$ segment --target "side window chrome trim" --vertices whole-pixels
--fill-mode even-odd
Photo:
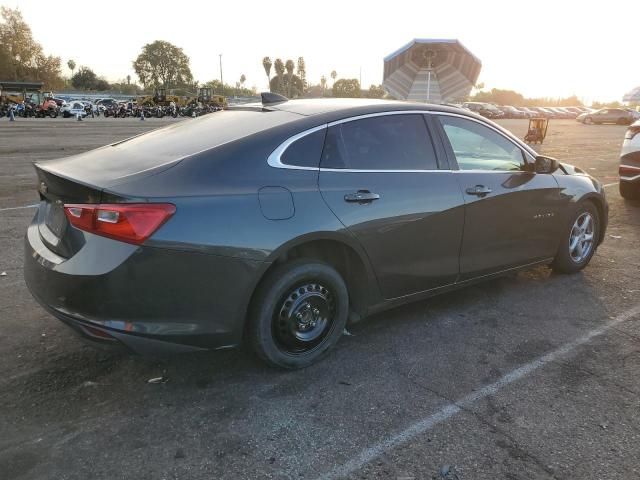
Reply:
[[[287,139],[274,150],[268,157],[267,162],[271,167],[298,170],[354,173],[352,172],[373,173],[409,173],[432,172],[454,172],[459,170],[428,169],[422,170],[374,170],[352,169],[321,168],[291,165],[282,163],[281,156],[292,143],[310,134],[329,127],[357,120],[382,116],[409,114],[447,116],[457,117],[475,122],[489,128],[522,150],[531,157],[531,161],[535,156],[535,152],[525,144],[521,144],[500,130],[485,122],[475,118],[466,115],[448,112],[429,110],[400,110],[394,111],[379,112],[340,119],[335,121],[317,126],[299,133]],[[504,170],[508,172],[514,173],[515,171]]]
[[[325,129],[329,126],[326,123],[299,133],[287,139],[274,150],[268,157],[267,162],[271,167],[298,170],[308,170],[317,171],[319,167],[312,167],[291,165],[282,163],[281,158],[282,155],[291,144],[300,139],[306,136],[323,129]]]

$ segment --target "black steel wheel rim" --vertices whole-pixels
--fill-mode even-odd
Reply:
[[[275,310],[273,318],[272,327],[274,338],[280,349],[289,354],[304,354],[318,347],[332,331],[335,322],[336,304],[335,296],[329,288],[318,282],[308,282],[291,289],[282,297]]]

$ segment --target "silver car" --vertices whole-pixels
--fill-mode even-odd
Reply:
[[[621,108],[604,108],[591,113],[585,113],[577,117],[576,120],[586,124],[595,124],[612,123],[622,125],[630,125],[635,119],[632,112]]]

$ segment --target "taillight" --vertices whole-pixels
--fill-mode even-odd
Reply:
[[[64,204],[64,210],[67,218],[74,227],[94,234],[133,244],[141,244],[146,240],[164,223],[175,213],[176,207],[171,204],[155,204]]]
[[[632,140],[639,132],[640,134],[640,125],[633,125],[629,127],[628,128],[625,135],[625,139],[630,140]]]

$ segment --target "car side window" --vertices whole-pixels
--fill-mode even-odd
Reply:
[[[434,170],[438,168],[435,150],[422,114],[396,114],[371,117],[347,122],[332,126],[328,129],[322,156],[321,167],[326,168],[364,170]]]
[[[451,116],[440,116],[439,118],[455,156],[460,170],[480,170],[513,171],[523,170],[526,164],[523,151],[511,141],[488,127],[473,121]]]
[[[324,128],[311,133],[297,140],[290,145],[281,156],[280,160],[283,164],[295,166],[318,168],[325,138],[326,129]]]

